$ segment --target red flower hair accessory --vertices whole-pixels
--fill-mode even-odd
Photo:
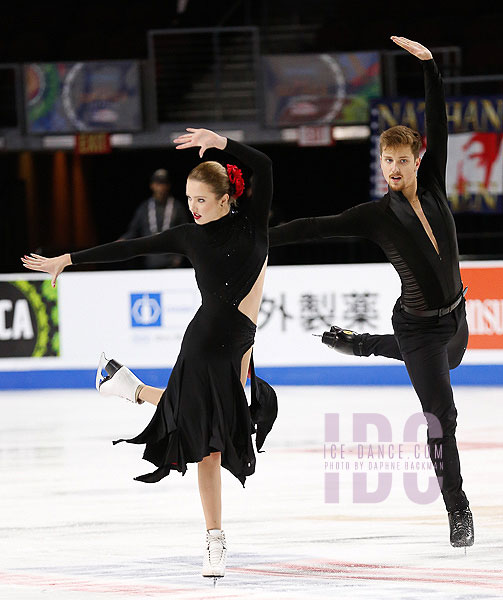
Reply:
[[[235,165],[227,164],[227,171],[230,182],[233,187],[234,192],[232,196],[237,199],[243,194],[245,188],[244,181],[241,170]]]

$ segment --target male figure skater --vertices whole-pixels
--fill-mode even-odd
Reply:
[[[455,224],[447,202],[445,186],[445,174],[447,155],[447,121],[442,79],[430,51],[420,44],[401,37],[391,36],[394,42],[422,61],[425,82],[427,146],[426,154],[420,160],[421,136],[404,125],[393,127],[383,132],[380,139],[381,168],[388,185],[388,193],[379,201],[361,204],[334,216],[301,219],[270,229],[270,246],[341,236],[365,237],[379,244],[401,278],[402,290],[393,310],[392,320],[394,335],[378,335],[360,334],[335,326],[323,334],[322,341],[340,352],[364,356],[376,355],[389,357],[404,361],[428,423],[428,444],[449,519],[451,546],[471,546],[474,542],[473,518],[463,489],[455,434],[457,413],[453,398],[449,370],[459,365],[466,349],[468,337],[463,286],[461,281]],[[442,460],[435,460],[435,447],[441,447]],[[438,419],[442,430],[439,434],[431,414]]]

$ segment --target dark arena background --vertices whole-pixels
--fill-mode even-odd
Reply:
[[[485,600],[503,598],[503,478],[503,49],[503,3],[362,2],[317,0],[148,0],[47,3],[8,0],[0,6],[0,428],[0,599],[96,600],[143,598],[291,600],[378,599]],[[389,190],[380,168],[379,134],[393,125],[406,125],[422,134],[421,157],[428,146],[423,70],[420,61],[391,41],[392,34],[416,41],[430,49],[443,79],[448,123],[447,200],[456,226],[469,336],[461,365],[445,364],[444,377],[452,385],[457,413],[456,438],[466,491],[475,522],[475,545],[464,549],[449,544],[449,523],[430,458],[423,411],[404,363],[386,354],[367,357],[332,351],[319,338],[334,324],[363,334],[392,334],[391,310],[401,293],[400,280],[378,244],[353,236],[270,248],[253,354],[257,375],[272,384],[278,395],[279,413],[245,489],[222,468],[224,524],[228,542],[227,575],[216,584],[200,575],[205,531],[199,499],[196,464],[150,487],[132,480],[146,468],[138,448],[110,442],[142,431],[155,409],[147,401],[142,407],[95,391],[96,368],[102,351],[130,368],[143,381],[164,390],[175,365],[185,331],[201,301],[189,259],[174,254],[149,262],[144,256],[113,263],[71,265],[52,287],[49,275],[24,269],[20,258],[32,253],[49,258],[126,238],[143,236],[134,217],[154,194],[153,175],[169,178],[170,226],[193,221],[186,199],[187,174],[201,161],[195,149],[176,151],[174,140],[189,127],[208,129],[264,152],[272,161],[274,189],[268,225],[272,227],[300,218],[334,215],[367,201],[377,201]],[[246,165],[221,150],[209,149],[202,159],[236,163],[242,169],[248,196],[254,176]],[[145,228],[168,219],[153,202],[142,213]]]
[[[436,56],[445,78],[447,97],[494,96],[503,93],[502,66],[501,9],[480,8],[469,15],[451,2],[428,11],[424,5],[407,6],[404,16],[364,4],[357,15],[350,3],[317,1],[308,2],[205,2],[192,0],[188,2],[110,2],[77,4],[63,14],[32,2],[4,5],[1,22],[0,115],[0,198],[2,205],[2,268],[6,271],[18,270],[18,256],[28,248],[49,254],[112,240],[123,233],[139,202],[147,196],[150,174],[158,167],[169,167],[177,197],[184,199],[184,180],[193,163],[193,156],[175,154],[170,137],[188,125],[210,125],[217,129],[243,132],[244,138],[269,154],[275,164],[274,222],[312,215],[333,214],[371,198],[369,112],[364,110],[356,124],[359,129],[331,135],[331,145],[304,146],[286,132],[304,124],[296,115],[287,128],[267,119],[266,105],[287,100],[274,98],[265,57],[272,55],[355,52],[378,52],[380,88],[369,93],[387,97],[422,98],[422,75],[420,69],[389,42],[392,34],[427,41],[430,47],[440,50]],[[134,92],[139,112],[137,129],[126,143],[112,144],[106,154],[91,148],[73,165],[74,147],[70,140],[51,141],[51,131],[29,133],[25,102],[26,84],[22,73],[27,64],[119,60],[137,61],[140,79]],[[480,201],[463,203],[455,214],[461,256],[501,258],[503,243],[502,189],[497,190],[496,209],[481,193]],[[383,261],[380,251],[363,241],[346,241],[271,251],[271,264]],[[75,168],[84,188],[78,200],[71,198]],[[469,115],[458,131],[472,131],[478,126]],[[331,92],[331,83],[322,79],[310,82]],[[325,122],[316,115],[307,116],[307,125]],[[501,134],[501,100],[497,120]]]

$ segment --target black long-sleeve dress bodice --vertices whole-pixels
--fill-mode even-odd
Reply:
[[[269,158],[257,150],[229,139],[225,150],[253,169],[253,198],[240,201],[239,211],[232,211],[220,219],[201,225],[195,223],[180,225],[155,235],[129,240],[122,240],[71,253],[72,264],[120,261],[147,254],[166,253],[178,253],[186,256],[194,267],[198,286],[202,294],[210,293],[236,306],[250,291],[261,270],[268,252],[268,217],[272,196],[272,164]]]
[[[256,431],[256,446],[259,451],[276,418],[277,410],[276,395],[270,386],[256,376],[251,361],[251,403],[249,407],[240,379],[242,357],[253,345],[256,325],[237,308],[251,290],[265,263],[268,251],[268,217],[272,195],[272,165],[268,156],[250,147],[228,139],[225,150],[253,170],[252,198],[241,201],[238,210],[206,224],[184,224],[152,236],[130,240],[121,240],[71,254],[72,263],[119,261],[145,254],[173,252],[185,255],[194,267],[198,287],[202,297],[202,304],[185,332],[180,352],[165,390],[151,422],[142,433],[128,442],[146,444],[144,457],[158,467],[156,472],[136,478],[148,482],[158,481],[174,469],[185,473],[187,463],[200,461],[211,452],[221,451],[221,465],[231,471],[244,485],[246,476],[255,471],[255,457],[250,435]]]
[[[358,205],[334,216],[315,217],[297,220],[270,229],[270,246],[325,239],[330,237],[351,236],[367,238],[380,246],[400,276],[402,289],[400,298],[406,306],[420,310],[435,309],[448,305],[458,296],[462,289],[455,223],[447,201],[445,182],[445,174],[447,155],[447,120],[442,79],[435,62],[431,60],[422,61],[425,81],[427,148],[418,170],[418,196],[424,213],[439,247],[438,254],[422,224],[403,193],[389,189],[382,199]]]

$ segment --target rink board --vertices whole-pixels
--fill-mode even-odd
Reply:
[[[44,275],[36,274],[12,274],[0,276],[0,389],[59,388],[85,388],[93,385],[95,366],[102,351],[133,368],[150,382],[164,387],[177,356],[185,329],[201,303],[192,269],[169,270],[63,273],[54,291]],[[270,267],[267,273],[254,350],[255,364],[259,375],[278,385],[406,385],[409,381],[405,367],[397,361],[380,357],[349,357],[327,349],[314,334],[320,334],[335,323],[351,329],[373,333],[392,333],[391,312],[400,291],[400,281],[390,264],[361,264]],[[450,373],[453,383],[460,385],[503,385],[503,261],[478,261],[462,263],[463,284],[467,287],[467,314],[470,331],[470,342],[462,365]]]

